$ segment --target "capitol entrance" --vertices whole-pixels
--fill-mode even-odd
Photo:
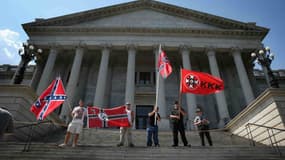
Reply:
[[[147,125],[147,123],[148,113],[152,111],[153,110],[153,106],[151,105],[136,105],[136,120],[135,118],[136,129],[146,129]]]

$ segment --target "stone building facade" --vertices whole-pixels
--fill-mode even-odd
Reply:
[[[255,23],[245,23],[185,8],[151,0],[142,0],[116,5],[53,18],[47,19],[37,19],[33,22],[22,24],[29,37],[28,43],[44,49],[44,53],[39,59],[31,85],[35,88],[37,95],[41,93],[56,76],[60,75],[65,86],[68,100],[62,107],[60,118],[65,119],[69,111],[68,103],[75,106],[80,98],[87,103],[102,107],[111,107],[121,105],[127,101],[131,103],[136,113],[136,128],[145,128],[146,114],[156,102],[156,78],[159,78],[159,89],[158,104],[162,118],[161,128],[169,128],[168,116],[172,108],[173,102],[178,99],[180,67],[209,73],[222,78],[225,83],[225,90],[220,93],[206,96],[187,94],[182,96],[182,105],[188,113],[186,125],[191,126],[197,104],[202,105],[211,122],[211,128],[222,127],[256,97],[255,83],[250,53],[262,47],[262,40],[268,34],[269,29],[255,25]],[[161,44],[173,67],[173,72],[166,80],[156,77],[158,48],[159,44]]]

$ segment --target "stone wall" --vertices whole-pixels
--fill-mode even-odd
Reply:
[[[14,134],[10,138],[18,140],[25,141],[30,133],[30,127],[25,127],[18,129],[18,127],[24,126],[30,124],[38,122],[37,121],[34,114],[30,112],[30,108],[36,99],[37,97],[36,93],[28,86],[20,85],[0,85],[0,106],[7,108],[9,112],[13,115],[14,123]],[[47,124],[41,124],[33,127],[33,138],[35,139],[42,138],[53,131],[60,127],[54,127],[49,123],[45,123]],[[62,122],[58,119],[56,114],[52,114],[45,119],[47,120],[52,120],[58,122],[56,123],[60,123]]]
[[[285,125],[284,127],[285,121],[285,89],[267,89],[241,112],[233,119],[227,124],[226,128],[232,133],[241,137],[248,138],[252,137],[254,141],[262,143],[267,145],[271,145],[270,140],[268,135],[270,134],[272,137],[272,140],[276,139],[278,145],[285,146]],[[268,130],[264,127],[259,127],[255,125],[251,125],[246,130],[246,125],[250,123],[255,124],[279,129],[281,130]]]

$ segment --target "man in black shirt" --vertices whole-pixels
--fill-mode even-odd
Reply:
[[[206,136],[207,139],[210,146],[212,146],[213,145],[209,131],[209,123],[210,123],[209,121],[203,113],[201,107],[197,107],[196,109],[196,113],[197,115],[194,120],[194,125],[197,126],[198,130],[199,130],[199,134],[201,141],[202,146],[205,146],[204,136]]]
[[[173,145],[171,146],[175,147],[178,146],[178,131],[180,132],[181,138],[184,144],[184,146],[188,146],[188,142],[185,135],[185,130],[184,126],[183,117],[184,115],[185,117],[186,113],[182,107],[178,104],[178,101],[175,101],[174,106],[174,108],[171,113],[170,118],[172,122],[173,126]],[[190,148],[190,145],[189,146]]]
[[[152,146],[152,139],[153,139],[155,147],[159,147],[158,132],[157,120],[158,121],[160,121],[160,116],[158,112],[158,109],[160,109],[156,106],[154,106],[154,108],[152,112],[148,113],[148,118],[147,135],[147,146]]]

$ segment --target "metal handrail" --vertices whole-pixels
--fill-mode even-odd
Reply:
[[[247,125],[254,125],[260,127],[271,129],[282,131],[285,131],[285,129],[283,129],[272,127],[267,126],[263,125],[256,124],[252,123],[248,123]]]
[[[245,125],[246,131],[247,131],[248,139],[250,139],[253,146],[255,146],[255,142],[253,137],[251,128],[250,127],[251,125],[254,126],[265,128],[266,128],[268,135],[269,136],[264,139],[269,139],[272,147],[278,152],[281,157],[282,155],[282,154],[279,147],[278,143],[275,136],[276,134],[272,131],[275,130],[279,131],[279,133],[281,132],[285,132],[285,129],[283,129],[267,126],[258,124],[250,123],[249,123]],[[271,130],[271,135],[270,133]]]
[[[33,130],[34,126],[37,126],[41,124],[49,123],[53,124],[54,123],[50,120],[46,120],[48,121],[31,122],[24,123],[26,122],[23,123],[28,125],[26,125],[20,126],[15,128],[15,129],[28,128],[29,126],[29,131],[30,131],[27,139],[25,143],[24,148],[22,151],[23,152],[29,152],[30,150],[32,140],[33,134]],[[18,123],[22,123],[24,122],[20,122]]]

